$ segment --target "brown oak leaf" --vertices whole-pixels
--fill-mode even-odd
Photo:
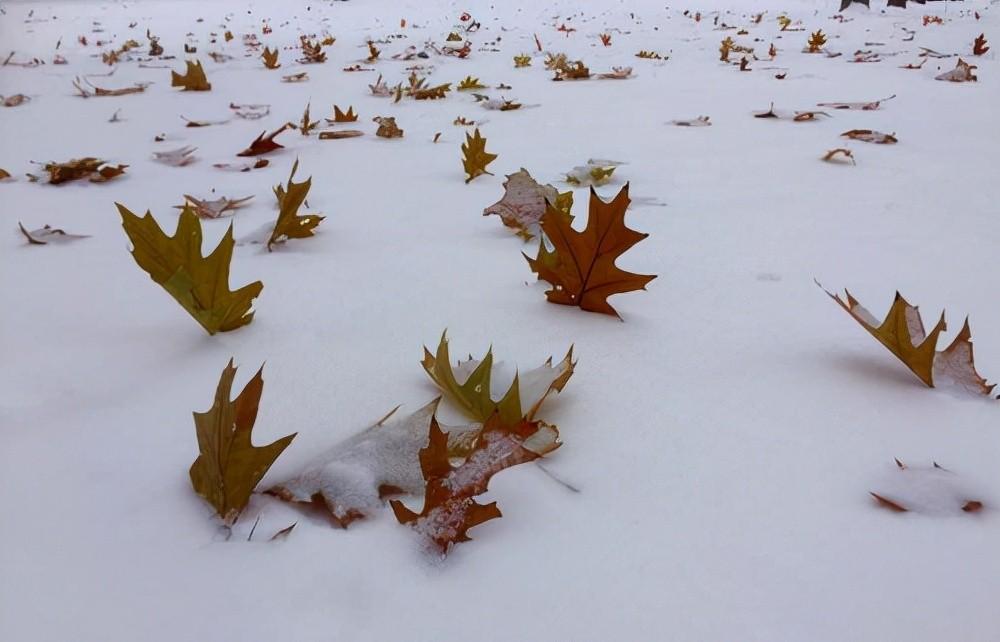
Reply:
[[[648,235],[631,229],[625,225],[624,216],[630,202],[627,183],[611,202],[603,202],[591,186],[588,222],[583,232],[573,230],[571,217],[549,202],[541,223],[542,230],[555,249],[534,259],[524,255],[532,270],[554,287],[545,293],[549,302],[578,306],[585,310],[621,317],[606,300],[611,295],[644,289],[656,276],[631,273],[618,268],[615,262],[618,257]]]
[[[286,130],[295,127],[292,123],[287,123],[270,134],[263,132],[252,142],[248,148],[237,154],[239,157],[257,156],[269,153],[282,148],[284,146],[274,141],[275,138]]]

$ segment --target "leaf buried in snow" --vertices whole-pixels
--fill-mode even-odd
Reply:
[[[318,136],[319,140],[334,140],[358,137],[363,136],[364,132],[357,130],[339,130],[335,131],[328,131],[320,132]]]
[[[281,81],[287,83],[293,83],[304,82],[308,80],[308,72],[301,72],[293,74],[282,76]]]
[[[295,183],[293,179],[298,166],[298,160],[293,165],[286,187],[278,186],[274,190],[279,202],[279,213],[274,227],[267,243],[267,250],[271,250],[272,245],[294,238],[299,239],[314,236],[314,230],[322,221],[325,217],[315,214],[299,216],[297,212],[305,200],[311,187],[311,177],[303,182]]]
[[[207,91],[211,90],[211,84],[208,82],[200,61],[191,61],[186,61],[187,71],[183,76],[175,71],[171,71],[171,87],[182,87],[184,91]]]
[[[522,418],[533,419],[541,406],[550,394],[559,394],[572,376],[576,364],[573,360],[572,345],[563,359],[553,367],[551,357],[539,367],[522,373],[515,373],[513,380],[505,392],[496,379],[498,364],[494,364],[492,349],[488,351],[482,360],[471,358],[458,361],[453,368],[451,364],[446,334],[443,334],[434,355],[425,347],[421,364],[428,375],[449,401],[455,404],[468,418],[481,423],[486,421],[494,412],[499,412],[501,419],[506,422],[514,422]]]
[[[632,77],[632,67],[614,66],[616,67],[612,67],[612,71],[598,74],[596,78],[603,79],[627,79]]]
[[[262,447],[252,445],[252,432],[257,416],[260,399],[263,388],[262,367],[234,400],[229,399],[236,370],[231,359],[221,375],[212,406],[207,412],[193,412],[199,448],[199,454],[189,471],[193,489],[212,506],[225,524],[232,525],[246,506],[253,491],[275,461],[295,437],[296,432]]]
[[[247,197],[236,199],[230,199],[223,197],[213,200],[204,200],[185,194],[183,194],[186,201],[185,205],[179,206],[175,206],[176,209],[183,209],[189,206],[200,218],[207,219],[214,219],[222,217],[228,211],[234,211],[253,198],[253,195]]]
[[[53,228],[49,225],[45,225],[41,228],[29,231],[24,227],[22,223],[18,222],[19,229],[30,245],[63,244],[90,237],[88,235],[70,234],[61,229]]]
[[[821,160],[833,163],[849,163],[853,165],[857,165],[851,150],[844,148],[836,148],[828,151],[821,157]]]
[[[179,117],[186,122],[186,127],[190,128],[194,128],[223,125],[228,123],[229,119],[221,120],[199,120],[189,119],[183,116]]]
[[[163,164],[176,167],[182,167],[190,164],[198,160],[193,155],[197,148],[192,146],[186,146],[176,149],[160,152],[153,152],[153,159]]]
[[[132,86],[115,89],[107,89],[95,86],[89,82],[88,78],[77,76],[73,82],[79,96],[84,98],[95,97],[113,97],[141,93],[149,86],[149,83],[136,83]]]
[[[711,126],[710,117],[706,116],[699,116],[693,119],[677,119],[669,121],[672,125],[683,127],[698,127]]]
[[[891,469],[886,471],[878,483],[878,492],[869,492],[879,507],[898,513],[908,512],[928,516],[940,517],[980,512],[985,507],[981,500],[972,498],[977,496],[956,473],[939,465],[935,462],[930,465],[912,466],[905,464],[897,459]]]
[[[269,159],[259,158],[253,163],[219,163],[213,164],[214,168],[230,171],[247,172],[269,166]]]
[[[481,136],[477,127],[472,135],[466,133],[466,142],[462,144],[461,148],[463,155],[463,167],[467,176],[465,183],[467,184],[475,178],[481,175],[486,174],[493,175],[485,168],[497,158],[497,154],[487,153],[485,147],[486,143],[486,139]]]
[[[334,117],[331,122],[337,123],[356,122],[358,119],[358,115],[354,113],[353,106],[350,106],[346,112],[342,111],[337,105],[334,105]]]
[[[0,103],[4,107],[17,107],[30,101],[30,97],[24,94],[16,94],[5,97],[0,95]]]
[[[528,171],[523,168],[507,177],[504,183],[505,193],[501,200],[484,209],[483,216],[498,215],[505,226],[516,230],[517,235],[528,241],[539,233],[541,220],[546,210],[547,201],[554,203],[561,209],[568,211],[572,203],[572,190],[561,195],[556,188],[550,185],[543,185],[534,180]]]
[[[648,236],[625,226],[624,216],[630,202],[627,183],[611,202],[602,201],[591,186],[587,226],[581,233],[572,228],[572,218],[549,202],[540,226],[555,249],[550,252],[544,249],[544,242],[538,258],[534,259],[524,255],[534,273],[553,286],[546,294],[548,301],[559,304],[578,306],[584,310],[622,317],[606,300],[609,296],[643,289],[656,276],[631,273],[618,268],[615,263],[617,257]]]
[[[240,118],[250,120],[257,120],[264,117],[270,113],[270,105],[264,104],[240,104],[230,103],[230,109],[234,111],[235,115]]]
[[[418,452],[426,444],[428,431],[438,404],[435,400],[406,417],[390,421],[396,409],[374,425],[340,442],[305,466],[299,474],[265,491],[286,501],[313,505],[324,510],[335,526],[346,527],[353,521],[367,516],[382,506],[381,495],[387,489],[413,494],[421,493],[424,487]],[[455,438],[479,431],[479,424],[446,427]]]
[[[86,178],[91,182],[98,183],[105,182],[124,174],[128,165],[122,165],[112,166],[103,160],[91,157],[87,157],[80,159],[75,159],[62,163],[49,162],[43,165],[44,170],[49,173],[49,184],[58,184]]]
[[[892,134],[888,134],[872,130],[857,129],[842,132],[841,136],[860,141],[878,144],[895,144],[899,140]]]
[[[243,157],[250,156],[257,156],[269,153],[279,149],[283,149],[283,145],[279,144],[274,141],[275,138],[289,128],[294,128],[294,124],[286,123],[281,127],[269,134],[263,132],[252,142],[248,148],[238,153],[237,156]]]
[[[552,444],[550,450],[558,446],[558,430],[541,422],[522,420],[509,425],[501,421],[499,415],[493,414],[478,434],[473,447],[465,461],[454,467],[449,460],[449,435],[443,432],[434,418],[431,419],[427,444],[419,453],[421,471],[426,483],[423,508],[420,513],[414,513],[398,500],[392,500],[390,504],[398,521],[411,527],[444,553],[455,543],[469,540],[467,530],[486,521],[502,516],[494,501],[485,505],[477,503],[474,498],[486,492],[492,476],[504,469],[538,459],[539,453],[526,445],[532,441],[544,441]]]
[[[817,106],[823,107],[827,107],[838,110],[852,110],[873,111],[879,109],[880,104],[896,97],[894,94],[886,98],[870,102],[833,102],[817,103]]]
[[[965,82],[969,81],[976,82],[979,78],[972,72],[979,67],[975,65],[970,65],[959,58],[954,69],[936,76],[935,80],[955,82]]]
[[[789,120],[795,122],[804,122],[817,120],[819,116],[829,117],[829,114],[821,111],[799,111],[789,112],[780,110],[776,111],[772,102],[767,112],[760,112],[754,113],[754,117],[759,118],[770,118],[782,120]]]
[[[578,186],[586,186],[590,185],[599,186],[603,185],[609,182],[616,168],[624,163],[615,161],[596,159],[589,159],[586,165],[574,167],[571,171],[566,174],[565,181],[570,184]]]
[[[971,333],[967,319],[959,333],[944,351],[936,351],[939,334],[946,329],[944,313],[928,335],[925,331],[921,316],[917,308],[911,305],[897,292],[889,312],[881,323],[851,295],[845,290],[846,301],[824,289],[826,293],[844,309],[875,338],[910,369],[926,386],[933,387],[943,384],[977,395],[990,395],[995,385],[988,385],[975,369]]]
[[[399,138],[403,137],[404,131],[397,126],[394,117],[383,117],[379,116],[372,119],[379,125],[376,131],[376,135],[383,138]]]
[[[232,223],[215,249],[206,257],[201,256],[202,232],[200,220],[191,208],[182,208],[174,237],[169,237],[163,232],[149,211],[141,218],[116,202],[125,231],[132,243],[132,255],[136,262],[153,280],[167,291],[210,335],[237,329],[250,323],[253,318],[252,303],[264,287],[259,280],[233,291],[229,291],[229,272],[234,244]]]

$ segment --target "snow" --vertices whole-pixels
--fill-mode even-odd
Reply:
[[[68,66],[0,67],[0,95],[29,94],[30,103],[0,110],[0,165],[17,179],[0,183],[7,235],[0,239],[0,286],[5,304],[0,327],[0,640],[386,640],[996,640],[998,631],[1000,438],[996,402],[925,387],[812,282],[851,292],[881,319],[897,289],[931,319],[948,310],[948,343],[968,314],[980,373],[1000,380],[1000,306],[991,262],[997,255],[996,109],[1000,95],[995,50],[973,60],[970,43],[980,32],[1000,43],[999,5],[983,0],[895,8],[851,6],[837,23],[834,0],[705,3],[528,1],[372,0],[302,2],[3,2],[0,55],[51,60],[57,40]],[[344,530],[268,496],[256,496],[228,541],[187,478],[197,447],[191,413],[208,408],[222,367],[235,356],[238,390],[263,361],[265,385],[253,439],[259,445],[298,432],[261,487],[295,476],[321,452],[370,425],[397,403],[411,413],[438,394],[420,367],[421,352],[447,329],[455,356],[493,348],[497,359],[526,370],[573,344],[577,370],[563,392],[546,403],[538,417],[559,426],[562,447],[545,459],[544,468],[581,491],[576,494],[531,464],[496,474],[481,502],[496,501],[504,517],[477,527],[443,562],[427,559],[413,530],[397,524],[389,508]],[[501,197],[503,176],[522,168],[565,191],[564,172],[594,157],[626,161],[599,193],[607,200],[629,180],[635,201],[625,221],[650,237],[621,257],[621,268],[658,277],[647,290],[610,299],[625,321],[549,303],[519,252],[534,251],[482,210]],[[252,244],[236,248],[230,284],[265,283],[251,326],[211,337],[133,263],[114,203],[153,213],[171,234],[184,193],[200,198],[257,196],[231,218],[202,223],[210,250],[233,221],[238,238],[276,218],[272,189],[299,158],[298,178],[314,177],[307,210],[327,216],[314,238],[290,241],[272,253]],[[395,104],[367,90],[378,74],[341,72],[367,55],[365,40],[402,32],[410,37],[382,45],[383,57],[430,39],[441,43],[464,10],[483,23],[468,60],[434,57],[432,82],[456,82],[470,74],[535,109],[487,112],[468,95]],[[184,33],[193,32],[213,91],[197,94],[169,88],[169,71],[126,63],[94,84],[111,88],[153,81],[144,94],[109,98],[74,97],[72,78],[109,70],[78,38],[142,42],[148,26],[182,70]],[[891,513],[871,499],[894,469],[893,457],[917,467],[937,460],[986,506],[978,514]],[[308,101],[315,119],[353,104],[364,137],[326,142],[285,131],[269,167],[244,173],[217,170],[260,133],[299,118]],[[125,176],[103,184],[41,185],[24,178],[41,162],[91,155],[130,166]],[[754,61],[748,74],[719,62],[713,7],[728,10],[719,20],[745,27],[751,10],[769,12],[741,41],[780,49],[776,61]],[[535,32],[547,48],[585,61],[594,73],[631,65],[635,79],[552,82],[538,55],[527,69],[513,69],[512,56],[533,51]],[[451,124],[458,115],[482,120],[494,174],[464,184],[459,148],[466,130]],[[804,123],[751,117],[765,109],[810,110],[819,102],[876,100],[894,94],[878,111],[830,111],[832,117]],[[916,71],[918,47],[958,53],[977,67],[977,84],[935,81],[956,59],[932,59]],[[296,65],[298,34],[328,32],[338,38],[323,65]],[[47,225],[90,237],[65,245],[28,246],[16,222],[31,230]],[[282,46],[278,71],[242,55],[241,34]],[[854,127],[896,133],[899,145],[871,145],[838,137]],[[182,168],[157,163],[152,152],[196,145],[198,160]],[[800,53],[810,32],[820,27],[840,59]],[[373,136],[375,116],[394,116],[406,137],[388,141]],[[270,114],[254,122],[233,117],[228,104],[271,104]],[[874,64],[846,62],[860,48],[904,52]],[[822,163],[818,157],[836,146],[853,150],[857,166]],[[376,65],[391,86],[405,78],[407,63],[384,60]],[[776,16],[784,9],[808,31],[777,34]],[[670,121],[705,114],[712,127],[675,127]],[[588,190],[575,189],[575,214],[582,229]],[[235,40],[208,44],[228,16]],[[233,121],[192,130],[179,117]],[[671,56],[665,61],[635,59],[640,48]],[[283,84],[279,77],[304,70],[308,82]],[[295,521],[299,525],[281,542],[266,539]],[[236,57],[218,65],[206,55],[213,49]],[[944,25],[920,25],[924,14],[944,16]],[[477,51],[499,35],[499,53]],[[701,23],[681,14],[685,7],[702,11]]]

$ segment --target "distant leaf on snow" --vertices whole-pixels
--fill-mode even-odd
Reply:
[[[61,229],[54,228],[47,224],[40,228],[29,231],[19,221],[18,226],[28,243],[33,245],[62,244],[90,237],[88,235],[70,234]]]
[[[856,140],[878,144],[895,144],[899,140],[892,134],[888,134],[872,130],[858,129],[843,132],[841,136]]]
[[[954,69],[936,76],[935,79],[940,81],[963,82],[971,81],[976,82],[979,78],[972,72],[979,67],[975,65],[970,65],[959,58]]]
[[[221,218],[227,211],[234,211],[253,198],[252,196],[236,199],[230,199],[223,197],[213,200],[204,200],[185,194],[184,197],[186,201],[185,205],[179,206],[174,206],[178,209],[184,209],[184,207],[190,207],[200,218],[211,219]]]
[[[188,60],[186,63],[186,72],[183,76],[175,71],[171,71],[171,87],[182,87],[184,91],[210,91],[211,85],[208,81],[200,61],[193,61]]]
[[[275,138],[289,128],[294,128],[294,124],[287,123],[269,134],[263,132],[252,142],[248,148],[238,153],[237,156],[257,156],[269,153],[282,148],[284,146],[274,141]]]
[[[106,182],[124,174],[128,165],[121,165],[113,166],[100,159],[89,157],[75,159],[62,163],[51,162],[44,164],[43,168],[49,175],[49,184],[59,184],[71,181],[85,179],[95,183]]]
[[[468,184],[472,180],[481,175],[486,174],[493,175],[485,168],[497,158],[496,154],[486,152],[486,139],[481,136],[478,127],[472,135],[466,133],[466,141],[462,144],[461,148],[463,155],[463,167],[467,177],[464,183]]]
[[[197,148],[192,146],[186,146],[176,149],[160,152],[153,152],[153,159],[160,163],[176,167],[182,167],[190,164],[198,160],[193,155]]]
[[[907,512],[931,516],[944,516],[977,513],[984,509],[984,503],[972,492],[958,475],[952,471],[942,467],[935,462],[928,466],[910,466],[897,459],[891,472],[883,476],[877,492],[869,492],[877,506],[899,513]]]

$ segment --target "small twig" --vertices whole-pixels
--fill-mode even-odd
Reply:
[[[260,515],[259,513],[254,523],[248,536],[247,541],[249,542],[251,541],[254,534],[256,528],[259,523],[260,519]]]
[[[541,464],[540,462],[536,461],[535,465],[554,481],[561,485],[568,490],[575,493],[581,493],[580,489],[559,478]]]

